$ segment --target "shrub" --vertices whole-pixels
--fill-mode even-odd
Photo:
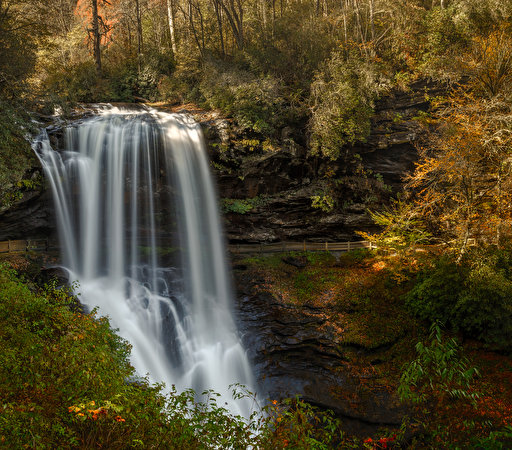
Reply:
[[[405,297],[406,303],[418,317],[432,322],[440,321],[470,337],[476,338],[481,340],[494,348],[510,351],[512,339],[512,254],[510,248],[501,249],[492,248],[485,250],[474,250],[468,253],[461,263],[457,264],[453,258],[446,256],[436,261],[433,267],[427,268],[418,276],[415,286]]]
[[[93,61],[87,60],[69,64],[64,70],[57,63],[52,67],[46,68],[47,74],[43,82],[43,87],[46,92],[50,92],[55,96],[60,96],[63,100],[73,102],[86,102],[104,100],[104,98],[99,98],[98,91],[99,89],[96,68]]]
[[[465,282],[464,288],[458,297],[453,313],[455,325],[469,335],[501,348],[511,349],[512,337],[512,279],[510,275],[510,260],[507,261],[508,266],[504,266],[503,252],[495,253],[489,253],[475,259]]]
[[[237,66],[233,67],[222,64],[214,60],[209,60],[205,65],[200,85],[201,93],[204,97],[208,107],[217,108],[234,117],[241,126],[255,131],[267,136],[274,136],[280,128],[284,127],[287,111],[284,95],[284,88],[282,82],[270,75],[261,77]]]
[[[467,276],[465,267],[457,265],[451,256],[445,256],[435,261],[433,266],[425,270],[420,273],[413,288],[405,297],[406,304],[419,318],[433,322],[440,322],[455,325],[454,321],[455,319],[454,314],[455,306],[460,295],[464,288],[464,282]]]
[[[311,134],[311,149],[314,155],[319,153],[332,159],[338,159],[343,146],[366,140],[370,131],[370,119],[373,113],[374,100],[382,88],[375,66],[354,58],[348,60],[339,52],[335,52],[317,74],[311,88],[312,110],[309,126]]]
[[[435,323],[430,327],[429,344],[418,342],[416,346],[417,358],[406,365],[401,376],[398,392],[401,399],[415,403],[422,403],[437,395],[441,392],[446,393],[453,398],[460,398],[468,400],[474,405],[480,394],[471,391],[471,382],[474,376],[480,375],[476,368],[470,368],[468,360],[460,355],[460,347],[454,338],[444,339],[441,332],[441,327],[439,323]]]
[[[197,394],[191,390],[179,393],[173,388],[165,395],[160,385],[149,385],[146,379],[138,378],[128,360],[130,346],[112,331],[107,319],[71,311],[70,303],[76,303],[65,290],[51,286],[42,291],[21,281],[13,270],[0,264],[0,384],[0,447],[5,448],[129,448],[133,447],[190,449],[229,448],[330,448],[343,437],[337,420],[329,413],[323,413],[299,399],[289,400],[281,404],[275,401],[254,413],[250,420],[231,414],[218,401],[218,394],[209,390],[203,393],[204,401],[196,402]],[[232,394],[235,399],[253,395],[234,385]]]

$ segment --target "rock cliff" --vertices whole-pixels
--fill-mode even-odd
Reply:
[[[292,130],[283,128],[279,147],[243,130],[217,112],[208,112],[189,105],[171,110],[192,114],[203,127],[212,163],[218,182],[219,196],[230,201],[224,203],[225,227],[229,241],[234,243],[251,242],[267,242],[287,240],[354,240],[357,231],[375,229],[367,210],[380,208],[392,195],[401,190],[403,177],[413,168],[417,157],[415,143],[421,130],[417,117],[429,110],[428,96],[435,96],[443,91],[443,87],[424,81],[418,81],[404,91],[394,90],[377,103],[368,141],[346,149],[343,157],[335,161],[308,155],[305,145],[298,144],[291,138]],[[55,232],[51,199],[45,189],[37,188],[25,192],[22,198],[7,210],[0,212],[0,240],[42,237]],[[82,108],[71,117],[74,122],[88,116],[99,106]],[[59,125],[51,130],[56,140],[59,135]],[[41,172],[41,167],[33,167],[30,171]]]
[[[420,117],[428,113],[430,106],[429,98],[445,92],[445,87],[424,80],[413,83],[407,90],[395,89],[377,103],[368,141],[346,149],[344,156],[335,161],[309,156],[305,148],[288,138],[289,130],[283,130],[282,145],[278,151],[267,142],[260,141],[257,136],[249,136],[230,122],[215,114],[203,115],[196,112],[196,116],[203,126],[209,147],[213,166],[217,173],[220,197],[248,202],[242,212],[226,209],[225,214],[227,235],[230,242],[251,242],[293,240],[344,240],[355,239],[357,230],[370,230],[374,228],[367,209],[378,209],[393,195],[402,189],[404,176],[412,170],[417,157],[415,143],[421,134]]]

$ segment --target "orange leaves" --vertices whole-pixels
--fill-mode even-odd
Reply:
[[[102,417],[106,419],[109,417],[110,408],[106,406],[95,408],[96,404],[93,400],[87,404],[73,405],[68,408],[68,412],[75,414],[75,416],[84,420],[90,419],[91,420],[96,421]],[[119,415],[115,415],[112,419],[116,422],[126,422],[126,420]],[[107,403],[109,406],[110,404],[108,401]]]
[[[511,199],[508,195],[512,187],[512,165],[510,157],[512,153],[512,108],[497,100],[483,99],[462,90],[457,90],[452,95],[436,113],[440,126],[435,130],[430,132],[424,146],[420,149],[420,161],[417,165],[414,173],[408,178],[408,188],[413,192],[415,208],[430,228],[435,229],[457,243],[463,252],[465,239],[471,235],[486,236],[490,241],[498,242],[507,223],[512,223],[512,212],[507,208]]]
[[[118,19],[116,9],[116,2],[108,1],[110,2],[98,1],[98,13],[101,18],[100,24],[102,28],[100,32],[102,36],[102,45],[107,45],[111,40],[112,31],[117,23]],[[89,30],[90,24],[92,20],[92,13],[90,4],[90,0],[78,0],[75,10],[75,16],[79,17],[81,20],[85,29]]]

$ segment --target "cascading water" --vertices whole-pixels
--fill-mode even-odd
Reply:
[[[109,316],[112,324],[132,345],[132,363],[140,374],[149,374],[150,380],[177,386],[178,390],[192,388],[198,392],[209,388],[223,395],[233,412],[248,416],[251,408],[250,402],[230,401],[229,384],[240,383],[253,388],[252,372],[237,333],[230,309],[232,295],[227,271],[214,187],[199,126],[186,116],[166,114],[154,111],[122,111],[113,109],[65,130],[64,150],[54,151],[46,134],[35,145],[53,192],[64,264],[73,280],[78,280],[81,301],[89,307],[98,307],[100,314]]]

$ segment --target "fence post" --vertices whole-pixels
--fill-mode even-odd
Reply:
[[[12,252],[11,251],[11,242],[12,241],[8,240],[8,253]]]
[[[306,252],[306,242],[307,241],[303,240],[303,251]]]
[[[350,241],[347,241],[347,252],[350,252]]]

